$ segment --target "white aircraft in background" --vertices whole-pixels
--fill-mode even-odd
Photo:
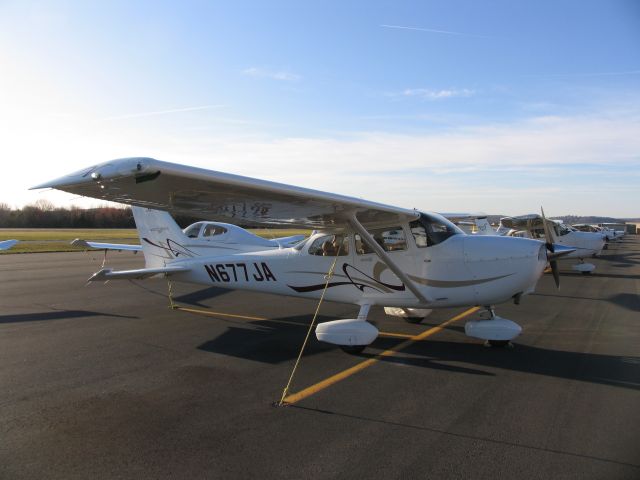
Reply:
[[[602,234],[607,242],[617,240],[624,236],[626,232],[623,230],[615,230],[607,226],[608,225],[614,226],[618,224],[601,224],[597,225],[587,224],[574,224],[571,228],[584,232],[593,232]]]
[[[605,240],[602,234],[596,233],[579,231],[561,222],[546,219],[542,211],[542,215],[534,214],[512,217],[503,217],[497,230],[485,227],[489,224],[486,219],[480,220],[484,234],[510,236],[538,239],[544,239],[554,245],[561,245],[576,250],[563,256],[561,260],[579,259],[579,263],[572,265],[572,269],[585,274],[590,274],[595,268],[594,264],[583,262],[585,258],[596,256],[601,253],[605,245]],[[480,232],[481,226],[477,226]]]
[[[625,230],[617,230],[614,228],[620,224],[613,223],[601,223],[596,226],[602,229],[602,232],[606,235],[608,240],[618,240],[626,234]]]
[[[452,223],[440,215],[386,205],[355,198],[145,158],[126,158],[103,163],[35,187],[57,189],[80,195],[132,205],[146,268],[121,271],[102,269],[89,280],[140,279],[162,274],[172,280],[283,295],[318,299],[326,288],[325,299],[361,306],[357,318],[320,323],[315,330],[318,340],[338,345],[348,351],[361,351],[378,336],[378,330],[366,320],[370,307],[376,305],[403,309],[413,316],[425,316],[431,309],[464,306],[484,306],[489,313],[488,319],[469,321],[465,326],[466,335],[489,341],[492,345],[504,345],[521,333],[521,327],[514,322],[495,315],[493,305],[531,294],[550,257],[545,244],[536,240],[466,235]],[[192,244],[193,240],[172,219],[168,211],[215,220],[223,219],[236,224],[282,226],[315,229],[315,233],[291,247],[270,245],[238,244],[234,247],[214,242],[205,247]],[[327,274],[335,261],[335,274],[327,280]]]
[[[475,235],[497,235],[497,234],[489,222],[485,213],[442,213],[442,215],[461,228],[465,233]]]
[[[11,248],[16,244],[18,243],[18,240],[7,240],[3,241],[0,241],[0,250],[7,250]]]

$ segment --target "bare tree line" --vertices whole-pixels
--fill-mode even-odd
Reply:
[[[73,207],[69,208],[57,207],[47,200],[41,199],[34,203],[21,208],[11,209],[7,203],[0,203],[0,228],[134,228],[135,226],[130,208],[112,207],[104,207],[88,209]]]
[[[6,203],[0,201],[0,228],[135,228],[135,224],[131,210],[129,206],[115,207],[109,206],[86,209],[75,207],[57,207],[49,201],[41,199],[32,204],[19,208],[12,208]],[[175,221],[183,227],[193,223],[199,219],[182,215],[175,215]]]

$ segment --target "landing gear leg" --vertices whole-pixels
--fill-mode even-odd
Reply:
[[[508,346],[512,346],[510,340],[504,340],[488,339],[484,342],[486,347],[500,348],[504,348]],[[487,306],[485,308],[487,312],[489,316],[488,322],[494,320],[497,318],[501,318],[496,316],[495,311],[493,306]]]

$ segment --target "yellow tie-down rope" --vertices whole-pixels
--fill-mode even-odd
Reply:
[[[326,276],[325,275],[326,281],[323,290],[310,325],[296,361],[293,368],[286,386],[284,389],[280,400],[274,404],[277,406],[282,406],[286,405],[285,399],[289,392],[289,388],[291,384],[303,354],[314,326],[328,287],[330,281],[334,273],[336,264],[342,248],[342,241],[338,247],[338,248],[333,262]],[[173,309],[193,311],[189,309],[185,309],[174,302],[173,295],[173,285],[169,277],[167,277],[168,289],[169,308]]]
[[[168,290],[169,308],[172,309],[178,309],[179,307],[178,305],[174,303],[173,296],[173,286],[169,276],[167,276]]]
[[[339,246],[334,260],[326,276],[326,281],[316,309],[305,338],[287,383],[284,389],[280,401],[275,403],[275,406],[284,406],[288,404],[284,400],[287,396],[289,392],[289,388],[291,384],[301,359],[316,321],[322,303],[330,281],[334,273],[334,272],[343,242],[341,242]]]

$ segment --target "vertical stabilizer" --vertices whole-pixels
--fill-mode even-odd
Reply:
[[[132,210],[145,259],[146,268],[156,268],[163,267],[176,260],[195,256],[195,254],[185,246],[188,240],[186,236],[172,217],[168,212],[133,206]]]
[[[476,235],[497,235],[496,231],[492,227],[488,221],[487,217],[478,217],[475,219],[476,231]]]

